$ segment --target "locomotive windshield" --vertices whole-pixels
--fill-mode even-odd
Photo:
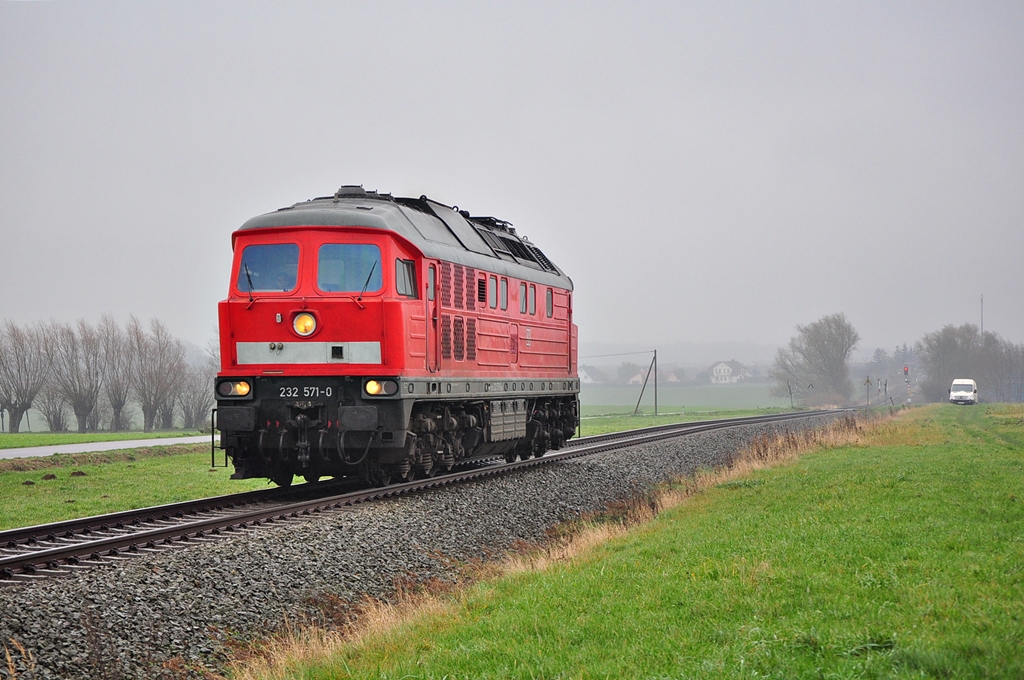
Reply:
[[[378,291],[382,286],[382,270],[380,249],[376,245],[368,244],[325,244],[320,247],[318,257],[317,287],[323,292],[339,292],[358,293]]]
[[[236,284],[238,290],[244,292],[284,292],[296,289],[299,252],[297,244],[248,245],[243,251]]]

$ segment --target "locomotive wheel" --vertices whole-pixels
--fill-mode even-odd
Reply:
[[[320,480],[321,475],[317,473],[307,473],[303,475],[304,480],[308,483],[316,483]]]
[[[398,482],[406,482],[413,481],[415,474],[415,467],[411,458],[403,462],[394,466],[393,469],[393,477]]]
[[[513,451],[504,453],[504,459],[506,463],[513,463],[517,460],[518,455],[517,451],[513,450]]]
[[[289,487],[292,483],[294,474],[289,470],[276,469],[271,476],[271,480],[280,487]]]
[[[377,466],[373,471],[374,482],[376,486],[385,487],[392,483],[392,471],[390,466]]]

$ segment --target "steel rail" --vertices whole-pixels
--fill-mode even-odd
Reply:
[[[302,485],[294,487],[276,487],[147,507],[73,519],[0,531],[0,549],[30,540],[55,540],[59,538],[70,538],[69,533],[78,534],[90,531],[106,531],[116,528],[121,529],[126,525],[163,520],[258,503],[275,501],[283,497],[298,495],[314,488],[323,489],[346,484],[343,479],[311,485],[309,490]]]
[[[660,441],[694,433],[747,425],[792,420],[837,413],[835,411],[810,411],[804,412],[672,424],[578,439],[566,449],[526,460],[460,471],[444,475],[377,488],[368,489],[241,512],[231,515],[188,520],[169,526],[158,526],[127,534],[110,536],[18,554],[0,556],[0,579],[31,578],[35,576],[63,574],[81,564],[83,559],[94,562],[141,552],[213,537],[266,524],[309,516],[364,502],[403,495],[417,491],[506,474],[525,468],[551,464],[607,451]],[[88,518],[93,521],[110,516]],[[217,497],[230,500],[236,496]]]

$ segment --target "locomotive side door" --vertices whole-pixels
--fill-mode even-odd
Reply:
[[[435,264],[430,264],[428,268],[426,303],[426,340],[425,345],[426,367],[429,372],[435,372],[439,370],[440,355],[439,350],[439,336],[438,329],[439,317],[437,287],[437,269]]]

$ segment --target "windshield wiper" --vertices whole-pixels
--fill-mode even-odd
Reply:
[[[363,287],[356,301],[361,301],[363,295],[368,287],[376,266],[377,261],[375,260],[372,265]]]
[[[251,273],[247,263],[243,263],[244,268],[248,287],[249,305],[251,306],[255,300],[253,295],[253,291],[254,287],[251,278]]]

